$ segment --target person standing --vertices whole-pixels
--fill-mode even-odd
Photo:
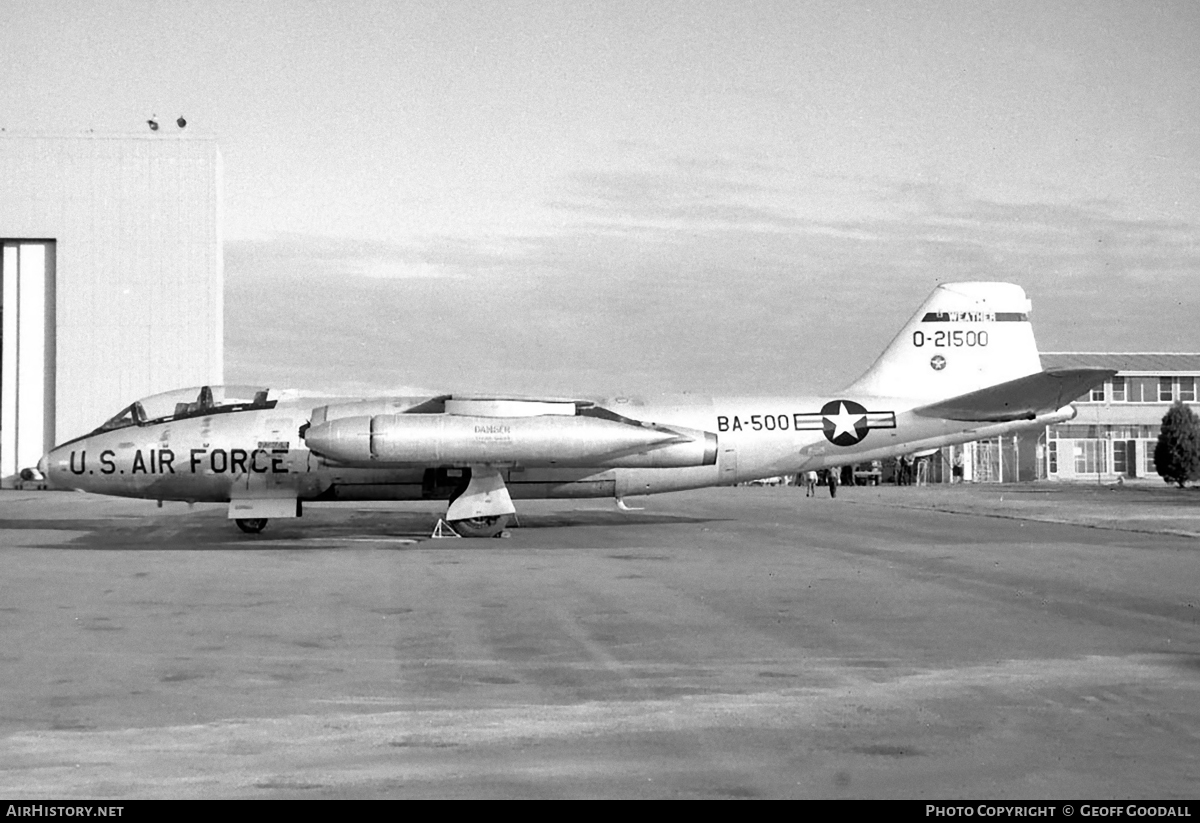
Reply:
[[[816,471],[812,470],[808,470],[803,474],[806,490],[806,497],[815,496],[818,477]]]
[[[827,481],[831,498],[836,498],[839,480],[840,468],[836,467],[828,470],[827,473]]]

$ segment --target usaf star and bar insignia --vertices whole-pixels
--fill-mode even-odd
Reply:
[[[847,400],[834,400],[823,405],[820,414],[820,427],[829,441],[838,446],[850,446],[861,442],[872,428],[896,428],[895,414],[891,412],[872,412],[856,402]]]

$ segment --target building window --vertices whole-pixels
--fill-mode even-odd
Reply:
[[[1106,398],[1105,395],[1105,386],[1102,384],[1091,390],[1090,397],[1090,402],[1104,402]]]
[[[1056,427],[1055,434],[1060,439],[1093,439],[1102,436],[1101,428],[1096,425],[1078,425],[1067,424]]]
[[[1122,377],[1114,377],[1112,380],[1112,400],[1115,402],[1126,402],[1126,394],[1125,379]]]
[[[1196,386],[1194,377],[1181,377],[1179,380],[1179,400],[1183,402],[1196,402]]]
[[[1097,474],[1103,471],[1104,453],[1103,444],[1096,440],[1075,440],[1075,474]]]
[[[1057,453],[1058,442],[1054,440],[1048,441],[1049,467],[1049,474],[1058,474],[1058,451]]]
[[[1105,442],[1096,440],[1076,440],[1074,444],[1075,474],[1097,474],[1107,472]]]
[[[1159,402],[1173,402],[1174,398],[1173,391],[1172,379],[1167,377],[1161,377],[1158,382],[1158,398]]]
[[[1148,443],[1147,447],[1144,451],[1145,455],[1145,476],[1152,477],[1156,475],[1156,466],[1154,458],[1154,449],[1155,443]]]
[[[1158,382],[1156,378],[1148,377],[1137,377],[1127,379],[1127,402],[1139,403],[1144,402],[1157,402],[1157,396]]]
[[[1121,475],[1128,474],[1127,447],[1132,444],[1127,441],[1123,440],[1115,440],[1113,443],[1113,464],[1114,472]]]

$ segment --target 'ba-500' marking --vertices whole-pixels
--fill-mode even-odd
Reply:
[[[860,404],[850,400],[834,400],[824,404],[819,413],[807,413],[752,415],[745,417],[745,423],[740,415],[717,417],[717,432],[740,432],[747,428],[754,431],[823,431],[827,439],[836,446],[848,446],[856,444],[865,438],[870,429],[896,428],[895,412],[889,411],[871,412]]]
[[[191,449],[186,471],[191,474],[204,473],[222,474],[227,473],[288,474],[289,470],[283,463],[282,455],[287,453],[287,449],[273,449],[269,451],[262,449],[235,449]],[[146,449],[146,456],[140,448],[134,452],[128,474],[176,474],[175,461],[176,455],[172,449]],[[69,469],[74,475],[95,474],[97,469],[87,467],[87,450],[69,452]],[[116,453],[112,450],[103,450],[99,456],[99,473],[105,475],[128,473],[119,467],[114,459]],[[181,465],[179,474],[185,472]]]

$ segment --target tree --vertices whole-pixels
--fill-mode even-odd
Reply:
[[[1188,480],[1200,479],[1200,418],[1187,406],[1177,401],[1163,417],[1160,434],[1154,452],[1154,456],[1157,473],[1167,482],[1175,482],[1181,489]]]

